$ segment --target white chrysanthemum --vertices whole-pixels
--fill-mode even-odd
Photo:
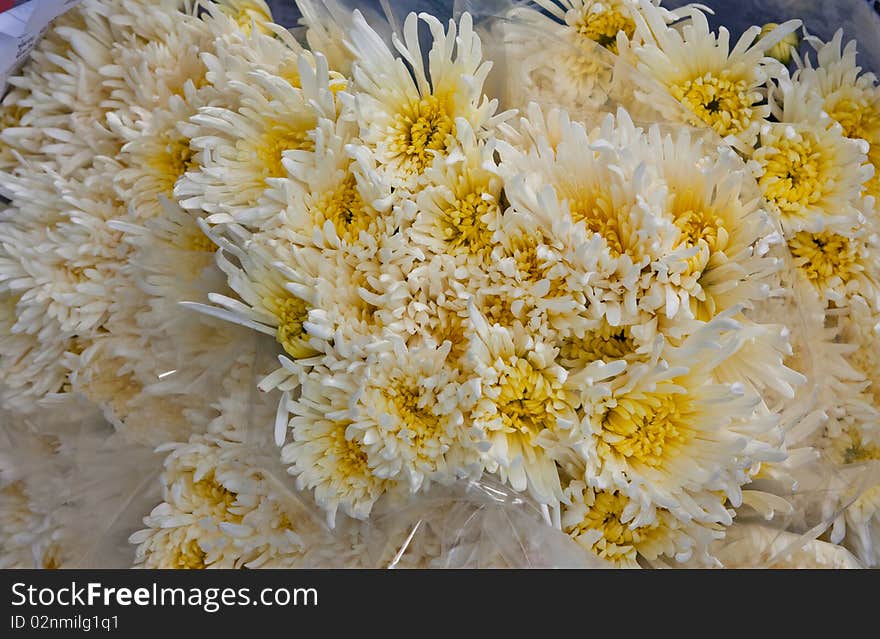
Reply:
[[[672,266],[668,288],[689,301],[691,315],[705,321],[737,305],[750,305],[768,295],[780,261],[768,253],[770,246],[781,241],[754,188],[748,171],[736,155],[723,149],[714,154],[699,140],[694,140],[688,133],[661,136],[659,128],[651,128],[648,133],[648,147],[645,151],[659,158],[660,173],[667,186],[669,200],[664,208],[680,233],[673,250],[696,252],[686,259],[686,267]]]
[[[765,198],[781,224],[787,236],[803,231],[817,233],[832,229],[845,229],[858,223],[861,215],[858,208],[863,185],[871,175],[871,167],[867,163],[865,143],[844,138],[839,127],[825,128],[819,122],[796,123],[786,120],[763,127],[759,137],[759,148],[752,153],[751,158],[756,165],[756,176]]]
[[[172,3],[167,0],[155,4],[126,0],[119,3],[121,12],[110,19],[115,24],[134,34],[117,38],[111,53],[112,62],[101,67],[102,85],[110,94],[107,104],[112,107],[113,115],[131,128],[146,128],[154,110],[166,110],[172,96],[182,97],[188,82],[199,88],[205,85],[206,66],[199,54],[212,50],[215,37],[226,29],[216,29],[217,21],[208,12],[219,6],[215,4]],[[200,17],[197,12],[204,9],[204,14]]]
[[[497,101],[488,99],[481,91],[492,64],[482,61],[482,47],[469,14],[463,14],[459,28],[451,21],[447,32],[435,17],[425,14],[419,16],[430,28],[433,40],[425,68],[418,36],[419,17],[410,13],[405,22],[402,42],[394,35],[393,44],[403,59],[397,58],[359,12],[354,13],[354,26],[349,35],[351,48],[355,55],[353,94],[340,94],[359,122],[362,142],[375,157],[379,169],[393,186],[413,189],[424,182],[423,174],[436,158],[447,156],[456,144],[457,118],[464,118],[480,139],[496,122]]]
[[[667,26],[662,13],[649,0],[640,0],[641,11],[634,15],[638,33],[645,44],[635,44],[628,53],[638,70],[658,81],[691,112],[690,123],[708,125],[733,146],[751,147],[759,129],[770,114],[770,107],[763,103],[766,97],[763,88],[769,78],[780,72],[782,66],[764,53],[801,24],[795,20],[784,23],[756,41],[762,30],[756,26],[748,29],[731,50],[728,30],[721,26],[717,35],[711,32],[706,16],[700,11],[690,12],[691,20],[679,30]]]
[[[143,521],[149,527],[132,535],[130,541],[138,546],[134,564],[147,568],[223,568],[296,567],[305,542],[297,531],[296,518],[307,517],[305,510],[294,500],[291,504],[259,466],[250,464],[254,453],[243,442],[210,435],[192,437],[188,443],[174,446],[165,463],[165,470],[162,476],[164,499]]]
[[[107,117],[114,128],[126,142],[116,159],[119,167],[114,179],[119,199],[129,202],[129,216],[138,222],[162,215],[160,196],[168,198],[173,197],[176,183],[189,171],[198,169],[199,165],[189,137],[184,131],[187,119],[197,113],[199,107],[209,103],[217,96],[210,87],[198,90],[189,79],[183,86],[181,95],[171,95],[165,105],[152,111],[149,117],[129,126],[114,112]]]
[[[408,349],[398,338],[390,338],[390,344],[367,361],[363,382],[352,398],[353,402],[351,432],[356,432],[366,448],[372,471],[377,477],[391,479],[404,485],[413,493],[428,487],[432,481],[447,483],[454,479],[479,474],[482,435],[478,427],[465,421],[468,411],[479,396],[479,385],[475,379],[463,384],[459,372],[446,363],[452,344],[446,341],[440,348],[426,347]]]
[[[563,498],[556,460],[565,457],[567,444],[574,438],[580,421],[577,412],[582,400],[581,396],[589,386],[619,372],[622,368],[622,363],[595,362],[577,376],[569,377],[567,371],[555,362],[555,349],[524,330],[521,325],[506,327],[496,324],[490,327],[476,310],[472,308],[470,320],[475,333],[466,357],[469,366],[480,380],[481,394],[470,414],[474,424],[483,431],[491,446],[486,455],[485,466],[518,491],[527,491],[542,503],[554,504]]]
[[[693,522],[682,522],[667,511],[658,508],[652,520],[637,519],[639,508],[637,503],[618,490],[599,490],[589,487],[583,481],[573,481],[565,490],[565,503],[562,507],[561,521],[562,529],[583,547],[618,567],[640,568],[639,559],[650,561],[666,556],[680,562],[689,560],[696,551],[698,557],[704,554],[708,542],[721,536],[718,528],[702,526]]]
[[[302,88],[291,85],[288,80],[259,69],[250,72],[246,82],[235,82],[229,87],[236,92],[237,109],[218,106],[203,107],[191,119],[191,126],[185,128],[194,150],[197,170],[189,170],[173,192],[184,208],[207,211],[211,223],[239,222],[259,225],[261,220],[269,220],[281,212],[277,202],[265,199],[264,194],[273,183],[290,177],[284,165],[285,157],[296,152],[310,152],[315,150],[314,133],[320,118],[336,119],[336,107],[326,60],[320,56],[315,57],[316,68],[312,68],[307,56],[299,56],[299,80]]]
[[[502,212],[502,191],[504,184],[495,160],[496,148],[495,140],[479,141],[466,120],[458,120],[458,133],[461,149],[425,171],[431,186],[419,194],[417,215],[407,232],[413,243],[433,256],[447,256],[455,264],[480,269],[490,257],[494,243],[493,236],[499,225]]]
[[[669,267],[661,264],[663,259],[673,254],[679,231],[662,213],[668,195],[665,184],[639,151],[645,144],[640,130],[634,127],[622,109],[616,119],[609,115],[604,121],[602,129],[591,134],[582,125],[565,120],[559,124],[561,140],[554,148],[545,138],[539,138],[531,149],[521,150],[502,145],[502,172],[514,175],[507,182],[506,193],[511,205],[501,226],[506,236],[516,220],[521,220],[526,242],[534,244],[543,238],[546,246],[537,257],[539,268],[534,281],[545,290],[562,287],[575,305],[590,306],[589,314],[596,319],[606,318],[613,327],[637,316],[640,310],[651,312],[665,306],[669,318],[678,312],[681,302],[675,292],[666,288],[658,276],[665,277]],[[564,323],[569,326],[575,314],[563,314]]]
[[[332,528],[339,508],[349,516],[361,519],[368,517],[375,501],[393,486],[391,482],[376,475],[370,465],[367,449],[368,444],[363,437],[363,433],[354,428],[351,413],[352,392],[356,389],[358,371],[334,373],[324,368],[317,368],[303,377],[299,397],[289,402],[288,409],[292,415],[289,424],[293,440],[282,448],[282,461],[290,465],[289,472],[297,476],[298,487],[314,491],[316,501],[325,511]]]
[[[793,263],[802,277],[812,284],[824,301],[845,306],[847,298],[859,294],[876,307],[878,303],[880,268],[876,244],[877,238],[865,227],[846,233],[830,230],[814,233],[807,231],[796,232],[788,240],[788,247],[793,259]]]
[[[345,120],[332,121],[322,118],[314,132],[314,153],[292,153],[285,161],[288,174],[291,179],[273,183],[266,192],[266,201],[274,201],[281,213],[274,218],[259,225],[261,234],[270,237],[272,241],[287,250],[292,246],[310,246],[325,250],[342,249],[359,243],[362,231],[374,238],[397,228],[391,220],[395,215],[389,215],[391,191],[381,180],[367,153],[362,148],[353,158],[346,150],[353,140],[357,126]],[[243,218],[247,223],[253,219],[253,215],[247,214]]]
[[[20,75],[11,77],[9,81],[14,90],[4,99],[2,111],[12,117],[16,125],[0,130],[0,140],[36,166],[50,168],[66,176],[82,177],[82,172],[90,168],[92,159],[99,154],[112,156],[118,151],[119,141],[107,126],[105,119],[110,91],[103,86],[100,70],[113,62],[112,52],[115,41],[123,36],[105,14],[105,6],[96,0],[90,0],[63,15],[32,52]]]
[[[20,320],[31,313],[34,308],[18,308],[18,296],[3,291],[0,295],[0,406],[5,410],[13,410],[23,413],[30,412],[40,400],[70,390],[68,377],[72,361],[79,355],[72,352],[82,347],[75,338],[65,334],[53,320],[44,317],[41,324],[32,323],[28,326]]]
[[[58,218],[46,221],[25,216],[0,224],[0,243],[3,247],[5,267],[0,276],[10,290],[20,295],[18,303],[21,309],[33,307],[26,315],[44,313],[58,322],[62,330],[70,334],[88,335],[102,325],[111,311],[116,291],[120,285],[119,270],[126,254],[119,232],[109,226],[108,221],[121,215],[107,179],[97,176],[81,183],[48,174],[41,177],[39,188],[31,190],[35,181],[24,182],[25,189],[15,191],[15,200],[31,197],[49,202],[48,211],[58,211]],[[23,316],[21,326],[32,321]]]
[[[618,37],[628,41],[637,37],[634,14],[640,11],[637,0],[535,0],[538,7],[520,6],[511,9],[499,27],[495,37],[504,42],[508,80],[504,89],[514,104],[537,100],[544,104],[557,104],[581,115],[602,107],[613,91],[612,86],[626,71],[618,65],[614,54],[618,53]],[[665,20],[672,23],[686,13],[670,11],[658,6]],[[651,0],[656,6],[660,0]]]
[[[684,521],[730,524],[730,515],[724,506],[725,497],[735,506],[741,502],[741,486],[748,481],[748,471],[758,462],[785,457],[777,447],[781,436],[773,438],[776,417],[755,412],[760,399],[739,383],[717,383],[711,374],[736,349],[730,337],[735,335],[737,324],[721,316],[690,336],[680,347],[665,347],[660,361],[633,365],[623,375],[612,381],[610,396],[591,401],[585,426],[586,482],[603,490],[619,490],[633,501],[640,514],[634,519],[635,525],[653,521],[655,508],[663,508]]]
[[[808,39],[816,49],[817,64],[814,68],[809,60],[797,73],[796,78],[821,95],[824,110],[831,118],[842,126],[845,135],[850,138],[864,140],[869,144],[868,159],[874,168],[874,174],[866,186],[866,192],[880,200],[880,88],[874,73],[863,73],[856,60],[857,54],[855,41],[849,41],[842,50],[843,29],[837,31],[831,41],[824,44],[813,38]]]

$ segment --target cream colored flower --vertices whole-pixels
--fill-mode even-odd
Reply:
[[[816,49],[816,67],[807,58],[805,66],[797,72],[797,78],[809,86],[821,96],[825,112],[842,127],[845,135],[850,138],[864,140],[869,144],[868,159],[874,168],[874,173],[866,187],[866,193],[880,199],[880,88],[874,73],[863,73],[856,60],[856,41],[850,41],[842,48],[843,30],[838,30],[830,42],[822,43],[814,38],[808,39]]]
[[[522,105],[534,99],[546,105],[558,105],[584,117],[602,107],[610,96],[615,95],[615,75],[618,82],[626,71],[619,66],[614,54],[618,53],[618,38],[628,41],[642,36],[636,32],[635,14],[641,10],[637,0],[536,0],[537,7],[517,6],[510,10],[496,30],[495,36],[504,43],[503,53],[507,59],[506,72],[510,75],[504,89],[513,104]],[[670,11],[659,6],[659,0],[651,0],[666,21],[673,22],[685,14],[688,10]]]
[[[708,540],[722,536],[718,528],[685,523],[677,519],[667,511],[658,508],[652,521],[637,521],[638,505],[618,490],[598,490],[588,487],[583,481],[574,481],[565,489],[566,499],[562,509],[561,521],[562,529],[583,547],[618,567],[640,568],[639,559],[650,561],[665,555],[682,563],[692,557],[696,547],[704,553]]]
[[[481,394],[470,415],[475,425],[483,431],[491,446],[486,455],[485,466],[489,472],[496,473],[516,491],[527,491],[542,503],[555,504],[564,498],[556,460],[565,457],[567,444],[576,433],[580,421],[577,412],[585,388],[620,371],[620,366],[606,366],[601,362],[596,363],[575,382],[569,381],[567,371],[555,362],[555,349],[526,332],[521,325],[506,327],[496,324],[490,327],[474,308],[469,316],[475,334],[466,358],[480,380]]]
[[[333,526],[339,509],[349,516],[361,519],[368,517],[375,501],[393,486],[391,482],[378,476],[371,467],[363,433],[354,427],[350,409],[352,389],[357,387],[352,373],[334,373],[318,367],[303,378],[299,398],[290,401],[292,441],[282,448],[282,461],[290,465],[289,472],[297,476],[298,487],[314,491],[316,501],[327,513],[329,524]]]
[[[414,243],[431,255],[449,255],[456,264],[480,267],[491,255],[494,245],[493,235],[499,225],[502,212],[502,191],[504,183],[496,164],[494,141],[480,142],[464,119],[458,121],[458,134],[461,146],[460,152],[453,153],[444,161],[426,170],[426,176],[433,186],[424,190],[419,196],[419,210],[408,233]]]
[[[645,44],[632,46],[631,54],[637,69],[659,82],[691,112],[690,123],[706,125],[714,130],[731,145],[746,148],[752,145],[759,129],[770,115],[770,107],[763,104],[765,97],[764,87],[768,79],[779,73],[782,66],[764,53],[798,27],[800,22],[796,20],[788,21],[759,39],[760,27],[749,28],[731,50],[728,30],[721,26],[717,34],[711,32],[705,15],[699,11],[692,11],[690,21],[679,30],[667,27],[661,12],[647,0],[640,0],[641,12],[635,15],[637,31]]]
[[[289,178],[289,174],[284,165],[285,157],[297,152],[312,152],[315,148],[314,133],[320,118],[336,119],[336,108],[326,61],[320,55],[316,59],[317,67],[313,70],[307,57],[299,56],[299,78],[302,88],[293,85],[286,79],[259,69],[250,72],[246,82],[235,82],[229,86],[237,93],[232,100],[238,107],[206,106],[190,119],[193,126],[185,128],[190,139],[196,164],[175,187],[174,194],[185,208],[205,211],[213,224],[235,222],[259,226],[260,221],[269,220],[281,211],[276,203],[263,197],[273,183]]]
[[[162,477],[164,500],[143,521],[148,527],[131,535],[130,542],[138,545],[134,564],[141,567],[190,569],[217,568],[295,567],[304,548],[304,540],[297,531],[297,519],[306,515],[296,502],[286,502],[283,492],[277,489],[259,466],[251,463],[256,455],[240,441],[210,435],[192,437],[189,442],[172,446]]]
[[[819,124],[798,124],[786,122],[770,124],[763,128],[759,137],[760,146],[751,156],[760,169],[756,173],[759,186],[788,237],[800,232],[820,233],[838,229],[845,229],[858,223],[861,215],[858,208],[863,186],[871,174],[870,166],[866,164],[865,144],[842,137],[839,127],[827,129]]]
[[[357,432],[367,450],[373,473],[378,477],[391,479],[404,485],[413,493],[425,489],[433,482],[447,483],[456,478],[478,475],[481,469],[480,459],[482,434],[477,426],[466,421],[466,415],[478,398],[479,390],[476,380],[462,381],[459,372],[447,364],[451,343],[447,342],[436,348],[426,346],[407,349],[399,339],[391,338],[390,344],[368,360],[363,381],[353,397],[351,432]]]
[[[878,303],[878,274],[877,251],[873,246],[875,239],[864,229],[849,233],[841,233],[830,230],[814,233],[803,231],[798,232],[788,239],[788,247],[793,258],[793,263],[803,277],[813,285],[824,301],[844,305],[847,298],[855,294],[861,295],[873,305]]]
[[[492,64],[482,61],[482,47],[469,14],[463,14],[459,27],[451,21],[447,32],[437,18],[421,13],[421,19],[430,27],[433,43],[427,55],[428,67],[423,64],[423,54],[418,37],[419,19],[414,13],[407,16],[401,41],[394,35],[394,47],[402,58],[397,58],[380,37],[356,10],[353,28],[349,34],[349,44],[355,55],[352,94],[341,94],[359,124],[362,143],[374,155],[379,170],[392,186],[413,189],[424,183],[423,173],[436,159],[447,156],[457,144],[457,119],[463,117],[481,140],[494,125],[497,102],[483,95],[483,85]]]
[[[661,361],[645,364],[637,363],[611,382],[611,394],[597,401],[590,399],[585,425],[586,481],[597,488],[608,491],[619,490],[632,500],[640,514],[634,520],[633,527],[653,520],[655,509],[663,508],[682,520],[729,525],[731,517],[722,504],[726,497],[734,506],[741,502],[740,487],[749,480],[747,473],[757,462],[785,457],[777,447],[781,436],[772,435],[777,418],[754,411],[761,400],[739,383],[718,383],[711,373],[736,349],[729,339],[736,334],[736,324],[720,316],[693,334],[679,348],[665,347]]]

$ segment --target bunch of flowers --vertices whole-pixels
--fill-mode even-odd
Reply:
[[[150,567],[377,565],[450,565],[449,530],[497,513],[498,495],[521,495],[531,506],[518,525],[535,527],[557,563],[624,566],[875,565],[880,561],[880,484],[877,202],[880,190],[880,87],[856,65],[855,43],[811,38],[796,52],[798,22],[748,30],[731,49],[727,30],[712,32],[699,6],[670,11],[649,0],[538,0],[476,25],[468,12],[445,24],[429,14],[369,18],[328,0],[300,0],[302,39],[275,23],[262,0],[87,0],[56,22],[16,78],[1,105],[0,189],[10,201],[0,213],[0,396],[5,414],[0,472],[3,565],[98,565],[112,534],[84,535],[85,520],[107,510],[111,524],[134,517],[135,564]],[[458,543],[480,547],[480,530],[458,528]],[[426,525],[418,536],[399,522],[414,511]],[[500,551],[479,565],[511,563]]]

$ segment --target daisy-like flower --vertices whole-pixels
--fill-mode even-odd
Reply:
[[[191,140],[184,130],[187,119],[196,113],[199,106],[210,102],[211,88],[199,90],[188,80],[182,89],[183,95],[171,95],[164,109],[156,109],[147,120],[142,121],[134,128],[127,126],[113,112],[109,117],[110,122],[123,138],[127,140],[118,156],[118,162],[121,166],[115,177],[116,188],[120,199],[129,201],[129,212],[136,222],[162,215],[160,196],[170,198],[174,196],[175,186],[185,173],[198,167],[196,153],[190,146]]]
[[[212,50],[218,35],[227,35],[229,25],[220,25],[210,12],[216,13],[222,3],[203,4],[162,2],[152,3],[126,0],[120,3],[122,11],[112,18],[114,24],[124,27],[128,37],[118,37],[113,46],[111,63],[101,67],[102,85],[110,94],[107,104],[112,107],[111,113],[129,128],[144,129],[156,110],[166,110],[172,96],[184,96],[185,86],[190,82],[196,89],[205,86],[207,67],[199,54]],[[204,11],[202,16],[197,15],[197,11]]]
[[[324,57],[316,56],[314,70],[306,56],[299,56],[299,80],[302,88],[293,86],[285,79],[258,69],[248,73],[248,83],[236,82],[229,86],[238,93],[234,101],[240,105],[235,110],[218,106],[204,106],[191,120],[192,126],[187,128],[198,169],[189,171],[174,190],[174,194],[185,208],[206,211],[213,224],[234,222],[256,224],[261,220],[270,219],[280,211],[277,205],[263,196],[273,181],[288,179],[288,172],[284,165],[285,156],[296,151],[312,152],[315,147],[314,132],[320,118],[336,119],[335,98],[330,89],[329,71]]]
[[[856,41],[850,41],[842,48],[843,30],[838,30],[830,42],[824,44],[813,38],[808,39],[816,49],[817,64],[814,68],[808,59],[804,61],[804,65],[797,73],[797,78],[818,92],[822,99],[825,112],[842,127],[845,135],[850,138],[864,140],[869,144],[868,159],[874,168],[874,173],[866,186],[866,193],[880,199],[880,87],[874,74],[863,72],[856,62]]]
[[[217,568],[296,567],[305,543],[295,522],[308,518],[298,500],[288,498],[259,465],[247,463],[257,457],[241,440],[243,431],[227,431],[227,435],[194,435],[189,442],[172,446],[161,478],[163,485],[163,500],[143,521],[148,527],[130,536],[130,542],[138,545],[134,564],[148,568],[182,568],[186,569]],[[222,414],[216,421],[225,422]]]
[[[458,133],[461,146],[460,150],[426,171],[426,175],[433,186],[420,193],[418,214],[408,232],[412,241],[432,255],[450,255],[457,265],[473,264],[477,268],[490,257],[494,245],[493,236],[500,223],[502,211],[502,191],[504,183],[496,164],[494,141],[479,142],[466,120],[457,120]]]
[[[663,360],[647,364],[636,364],[611,382],[611,396],[590,401],[587,411],[586,478],[591,485],[603,490],[619,490],[632,500],[640,514],[633,521],[635,526],[652,521],[657,508],[666,509],[681,520],[730,525],[730,515],[723,504],[725,498],[735,505],[741,502],[740,488],[748,479],[747,471],[759,461],[778,459],[779,450],[771,434],[775,426],[775,417],[754,412],[760,400],[738,383],[715,383],[712,372],[735,348],[724,335],[737,329],[736,324],[721,316],[693,334],[680,347],[664,349]]]
[[[619,66],[613,54],[618,54],[618,37],[627,42],[638,37],[634,16],[640,9],[637,0],[537,0],[538,8],[519,6],[512,9],[499,27],[497,37],[504,41],[509,71],[512,75],[505,88],[512,103],[522,104],[535,99],[545,104],[557,104],[579,114],[588,113],[602,107],[608,98],[616,95],[615,83],[628,71]],[[669,11],[659,6],[659,0],[651,0],[666,21],[671,22],[688,13],[688,9]]]
[[[426,346],[409,349],[397,338],[391,337],[389,347],[367,361],[364,381],[353,397],[356,403],[352,410],[353,422],[350,428],[365,444],[373,473],[378,477],[393,479],[405,485],[413,493],[429,487],[431,481],[447,482],[457,477],[472,476],[480,472],[481,430],[465,421],[467,413],[480,394],[477,379],[462,383],[459,378],[460,373],[446,363],[452,344],[446,341],[440,348]]]
[[[638,505],[619,490],[599,490],[589,487],[583,481],[572,481],[566,489],[561,518],[562,529],[583,547],[617,567],[640,568],[639,559],[650,561],[666,556],[681,562],[691,559],[696,549],[704,551],[708,542],[722,535],[718,530],[692,523],[683,523],[661,508],[656,511],[653,521],[637,521]]]
[[[759,137],[760,146],[752,155],[752,159],[757,165],[756,176],[764,196],[788,236],[801,232],[820,233],[829,229],[850,227],[857,223],[861,215],[858,208],[863,185],[871,175],[871,168],[867,163],[865,143],[844,138],[839,127],[825,128],[817,123],[796,123],[786,120],[764,126]]]
[[[793,264],[801,275],[813,285],[824,301],[844,305],[847,298],[858,293],[876,306],[878,302],[878,274],[877,251],[874,245],[875,239],[864,229],[845,233],[830,230],[814,233],[803,231],[793,234],[787,241],[793,260]]]
[[[309,246],[329,250],[333,247],[341,250],[359,243],[361,233],[365,232],[373,239],[396,227],[390,210],[392,197],[390,188],[382,181],[365,150],[361,149],[353,158],[346,149],[354,138],[356,126],[350,121],[321,119],[314,132],[314,153],[292,153],[285,162],[290,179],[271,185],[265,196],[267,201],[275,202],[281,212],[275,219],[260,224],[261,234],[270,238],[281,246]],[[250,220],[252,216],[247,214],[243,219]],[[390,222],[392,229],[386,228]]]
[[[110,91],[103,86],[100,70],[113,62],[112,54],[114,43],[124,35],[117,32],[100,2],[87,2],[59,17],[54,28],[35,47],[20,74],[10,78],[9,82],[13,89],[3,101],[3,111],[12,115],[16,125],[0,130],[0,141],[14,149],[30,162],[52,169],[65,176],[83,177],[83,172],[89,169],[95,156],[100,154],[111,156],[118,151],[119,141],[106,124],[107,103]]]
[[[643,44],[634,46],[630,53],[638,70],[661,83],[668,91],[691,112],[690,123],[707,125],[733,146],[747,148],[752,145],[759,129],[770,114],[770,107],[762,104],[766,97],[762,88],[769,78],[781,72],[782,66],[764,53],[799,26],[798,20],[788,21],[759,39],[760,27],[753,27],[746,31],[731,50],[729,32],[722,26],[717,35],[711,32],[705,15],[699,11],[690,12],[691,20],[679,30],[668,27],[661,12],[648,0],[640,0],[641,11],[634,15]]]
[[[542,503],[557,504],[563,496],[556,460],[580,422],[576,412],[581,402],[580,389],[620,371],[620,367],[606,367],[601,362],[578,380],[583,386],[569,379],[566,370],[555,363],[555,351],[551,346],[536,339],[519,325],[507,328],[497,324],[489,326],[476,310],[472,308],[470,316],[474,334],[467,357],[469,365],[480,380],[482,394],[470,413],[474,424],[483,431],[491,446],[486,455],[485,468],[510,484],[516,491],[527,491]]]
[[[348,42],[355,56],[353,94],[340,94],[358,121],[362,143],[374,155],[380,171],[392,186],[413,189],[422,184],[424,171],[437,159],[447,156],[456,145],[457,119],[463,117],[481,140],[504,115],[494,116],[498,102],[483,95],[483,86],[492,64],[482,61],[482,47],[469,14],[463,14],[459,27],[451,21],[447,32],[434,16],[410,14],[405,21],[402,41],[394,34],[392,42],[403,59],[395,56],[382,39],[366,22],[357,10]],[[429,26],[433,40],[425,68],[418,36],[419,17]]]
[[[567,292],[583,291],[584,300],[573,299],[574,304],[584,306],[588,300],[595,319],[605,318],[613,327],[637,315],[640,309],[652,311],[666,304],[669,316],[675,316],[680,304],[678,297],[670,300],[652,275],[650,266],[673,251],[678,229],[661,213],[667,198],[666,185],[637,152],[643,138],[621,110],[618,123],[613,116],[608,116],[601,131],[590,135],[583,125],[566,121],[559,124],[561,141],[553,149],[546,139],[539,138],[533,148],[524,151],[502,145],[502,172],[511,175],[505,188],[512,209],[504,216],[512,222],[501,225],[506,236],[514,220],[520,220],[533,245],[535,233],[546,236],[545,244],[559,255],[555,276]],[[611,143],[618,125],[632,129],[623,135],[632,137],[628,150]],[[540,284],[555,272],[544,266],[534,279]],[[562,323],[569,325],[574,315],[569,313],[562,316]],[[539,261],[547,263],[552,254],[543,251]]]
[[[370,466],[367,445],[363,433],[354,427],[350,407],[352,390],[358,387],[354,377],[357,373],[333,373],[326,369],[316,368],[303,377],[299,398],[290,401],[288,408],[292,416],[289,424],[293,440],[282,448],[282,461],[290,465],[289,472],[297,476],[297,484],[300,488],[313,489],[318,504],[326,511],[330,526],[334,527],[337,511],[341,508],[345,514],[358,519],[366,518],[379,497],[393,487],[393,483],[377,475]]]
[[[770,245],[781,242],[757,194],[751,193],[749,172],[736,155],[729,151],[719,150],[717,155],[710,154],[700,141],[687,134],[661,136],[658,129],[653,128],[648,132],[649,153],[659,153],[661,175],[667,186],[669,200],[665,208],[680,234],[673,248],[687,256],[671,264],[671,289],[686,292],[691,314],[704,322],[718,314],[739,304],[749,305],[767,296],[774,275],[779,267],[779,260],[769,254]]]
[[[22,183],[29,190],[20,190],[12,181],[6,182],[15,189],[14,198],[24,198],[28,192],[37,201],[46,201],[49,209],[30,219],[26,216],[0,225],[0,238],[7,267],[0,274],[0,282],[7,282],[11,290],[20,294],[18,305],[23,310],[20,326],[26,326],[35,319],[32,315],[46,314],[57,321],[63,331],[69,334],[88,334],[103,325],[111,312],[115,292],[120,284],[119,271],[125,251],[121,244],[121,234],[109,226],[108,221],[121,214],[107,179],[96,177],[85,182],[65,180],[56,174],[50,173]],[[44,324],[38,320],[31,326],[36,327]],[[30,306],[32,311],[23,311]]]

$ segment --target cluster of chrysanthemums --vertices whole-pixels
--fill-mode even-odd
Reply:
[[[275,24],[262,0],[86,0],[49,29],[0,106],[0,190],[10,201],[0,213],[1,566],[100,565],[126,517],[137,519],[135,564],[151,567],[371,565],[449,565],[443,533],[415,534],[394,517],[424,499],[452,522],[460,500],[435,496],[473,480],[527,496],[555,534],[579,553],[622,566],[868,566],[880,563],[880,326],[878,218],[880,183],[880,87],[856,65],[855,42],[801,40],[798,21],[748,30],[733,47],[724,28],[714,34],[698,7],[667,11],[655,0],[539,0],[476,26],[468,13],[446,24],[427,14],[369,19],[326,0],[301,0],[302,38]]]

